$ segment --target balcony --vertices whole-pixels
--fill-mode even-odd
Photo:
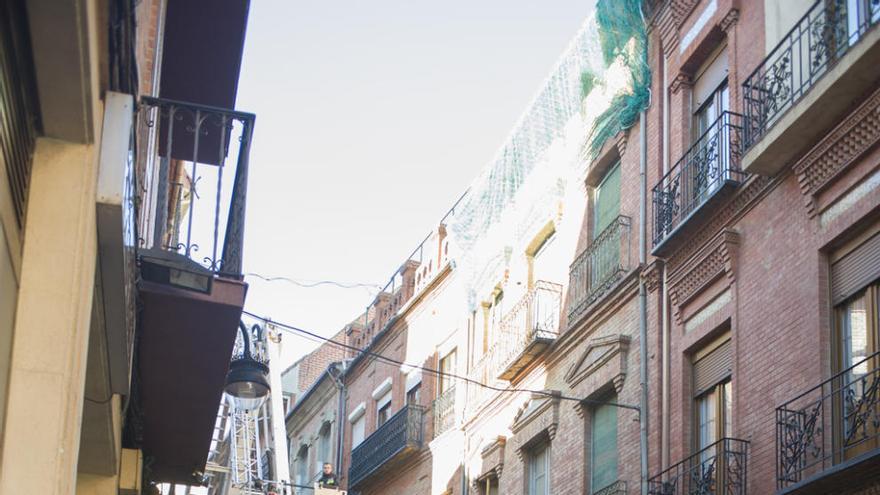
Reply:
[[[627,487],[626,482],[618,480],[611,484],[605,487],[595,491],[591,492],[591,495],[627,495]]]
[[[729,438],[724,438],[669,468],[665,471],[648,480],[648,495],[688,495],[692,494],[713,495],[745,495],[747,491],[747,477],[748,441]]]
[[[614,285],[632,268],[630,245],[631,219],[625,216],[620,216],[598,235],[570,266],[570,281],[568,291],[569,303],[568,326],[574,325],[596,301],[609,292]]]
[[[246,113],[164,99],[142,98],[137,112],[139,137],[136,166],[143,183],[138,183],[137,252],[139,275],[138,287],[140,307],[136,364],[138,375],[137,417],[131,418],[143,432],[143,453],[152,459],[151,480],[193,484],[193,473],[205,470],[213,429],[248,287],[241,279],[244,223],[249,150],[255,117]]]
[[[861,101],[865,92],[875,87],[880,71],[877,61],[880,56],[880,32],[873,28],[880,20],[880,5],[876,1],[858,0],[817,0],[806,13],[745,81],[742,88],[745,119],[743,171],[772,176],[808,149],[857,102]]]
[[[491,360],[490,367],[500,380],[511,380],[538,357],[558,336],[559,330],[562,285],[544,281],[537,281],[534,287],[501,319],[499,337],[488,355]]]
[[[868,357],[776,409],[777,487],[781,493],[821,494],[833,492],[844,479],[849,486],[857,480],[866,485],[880,480],[880,352]]]
[[[694,143],[652,190],[653,210],[653,255],[662,257],[675,249],[677,242],[688,237],[687,232],[692,230],[697,222],[692,220],[700,211],[723,198],[744,180],[745,175],[740,168],[740,151],[742,124],[742,115],[724,111],[718,118]]]
[[[170,275],[172,282],[187,283],[193,280],[182,272],[197,274],[214,274],[240,278],[242,265],[243,234],[249,151],[255,118],[252,114],[156,98],[144,97],[141,102],[140,114],[150,132],[155,153],[148,158],[147,169],[154,171],[151,194],[144,196],[142,205],[151,221],[143,221],[139,228],[140,255],[160,265],[178,267],[180,273]]]
[[[351,456],[351,465],[349,471],[349,489],[354,490],[364,483],[370,477],[392,469],[410,454],[420,449],[423,441],[423,421],[425,409],[417,406],[408,405],[393,416],[352,451]]]
[[[439,436],[453,427],[455,423],[455,388],[453,387],[440,394],[433,402],[434,437]]]

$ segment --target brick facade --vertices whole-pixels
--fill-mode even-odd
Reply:
[[[620,215],[631,219],[631,230],[619,253],[634,261],[583,308],[577,304],[567,280],[555,280],[564,286],[558,336],[507,381],[478,378],[484,350],[474,333],[482,329],[481,311],[488,315],[492,297],[501,292],[513,303],[527,293],[532,280],[525,283],[529,248],[538,229],[508,241],[511,254],[496,279],[480,294],[474,312],[454,300],[461,274],[455,269],[435,276],[438,284],[416,285],[412,295],[387,314],[388,298],[378,298],[369,317],[383,324],[357,334],[372,351],[395,360],[436,368],[440,357],[453,348],[458,348],[457,374],[511,391],[498,392],[458,380],[455,392],[455,427],[434,435],[432,421],[424,420],[424,445],[393,464],[394,468],[359,485],[360,493],[481,494],[487,479],[497,479],[499,494],[527,493],[529,456],[540,444],[549,446],[549,494],[593,493],[591,427],[595,406],[611,398],[624,407],[640,403],[639,360],[648,360],[648,477],[660,483],[676,476],[664,471],[698,452],[696,399],[695,363],[726,338],[730,340],[730,394],[730,426],[724,435],[748,442],[748,467],[742,480],[750,493],[776,492],[778,454],[776,408],[834,375],[833,311],[830,292],[830,261],[837,250],[880,226],[879,90],[876,82],[829,126],[816,130],[822,138],[805,144],[774,174],[747,173],[713,191],[676,227],[654,240],[656,213],[651,191],[693,146],[696,109],[692,105],[704,68],[726,46],[729,111],[744,113],[742,84],[779,41],[769,26],[783,23],[758,0],[648,1],[652,102],[646,113],[647,173],[646,264],[638,265],[640,129],[637,125],[612,139],[595,160],[585,164],[577,196],[549,217],[569,257],[558,262],[565,272],[577,254],[593,249],[590,198],[609,166],[620,160]],[[367,439],[376,426],[374,389],[390,376],[393,382],[392,412],[404,407],[406,369],[361,355],[346,375],[346,412],[365,404]],[[617,476],[624,493],[640,493],[639,412],[623,407],[617,409]],[[646,290],[647,356],[639,355],[640,282]],[[437,380],[424,374],[421,404],[427,407],[437,395]],[[351,467],[351,423],[345,423],[345,471]],[[806,12],[810,2],[792,2],[792,9]],[[749,155],[742,148],[734,163]],[[443,315],[441,324],[427,316]]]

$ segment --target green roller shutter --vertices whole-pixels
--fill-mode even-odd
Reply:
[[[619,163],[612,166],[606,174],[599,186],[595,190],[594,196],[593,239],[597,236],[615,220],[620,215],[620,168]]]
[[[614,406],[602,405],[593,409],[591,434],[592,440],[591,491],[597,491],[617,481],[618,477],[617,428],[617,411]],[[609,398],[609,402],[616,402],[616,397]]]

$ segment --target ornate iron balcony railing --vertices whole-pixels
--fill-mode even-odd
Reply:
[[[586,310],[591,305],[609,290],[626,272],[632,268],[630,250],[631,218],[621,215],[598,235],[570,266],[570,281],[568,290],[569,306],[568,322],[571,326]]]
[[[349,480],[350,488],[354,488],[377,471],[386,463],[396,456],[407,450],[421,448],[423,439],[423,419],[425,410],[422,406],[407,405],[383,424],[351,452],[351,465],[349,471]]]
[[[648,495],[689,495],[693,494],[710,495],[745,495],[747,491],[747,475],[748,445],[747,441],[730,438],[724,438],[672,466],[665,471],[648,480]]]
[[[490,366],[495,377],[508,380],[530,360],[535,356],[531,351],[534,346],[544,346],[534,351],[539,351],[558,337],[559,329],[562,285],[545,281],[537,281],[534,288],[527,293],[501,320],[497,339],[489,355],[493,362]]]
[[[435,437],[440,435],[454,426],[455,422],[455,388],[451,387],[439,395],[433,402],[433,413],[434,435]]]
[[[591,495],[627,495],[627,486],[625,481],[618,480],[611,484],[605,487],[595,491],[591,492]]]
[[[653,189],[654,228],[652,245],[657,246],[723,186],[729,183],[740,183],[746,175],[740,169],[740,152],[742,116],[731,112],[723,112],[709,128],[703,133]]]
[[[817,0],[808,11],[743,83],[743,97],[746,127],[744,135],[744,149],[750,149],[774,125],[785,112],[802,98],[830,68],[880,20],[880,3],[875,0]]]
[[[880,448],[880,353],[876,353],[857,362],[849,368],[793,399],[776,409],[777,475],[777,486],[782,489],[864,452]]]
[[[139,222],[140,248],[175,253],[191,260],[196,266],[217,274],[240,277],[241,273],[249,152],[255,118],[253,114],[158,98],[142,97],[139,108],[140,133],[146,137],[139,151],[138,164],[147,180],[141,186]]]

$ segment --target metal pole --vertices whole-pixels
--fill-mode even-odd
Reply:
[[[281,364],[280,355],[281,337],[279,333],[268,327],[265,336],[269,358],[269,367],[271,418],[274,470],[274,479],[284,483],[290,480],[285,413],[283,409],[283,390],[281,378]]]
[[[647,318],[647,295],[644,279],[640,277],[639,286],[639,304],[640,316],[639,320],[640,378],[640,411],[639,416],[640,438],[641,489],[641,495],[647,495],[648,491],[648,399]],[[646,111],[642,110],[639,119],[640,141],[640,204],[639,227],[639,262],[642,269],[646,264],[647,259],[646,247],[647,233],[646,229],[647,201],[647,179],[646,175],[647,163],[647,138]]]

